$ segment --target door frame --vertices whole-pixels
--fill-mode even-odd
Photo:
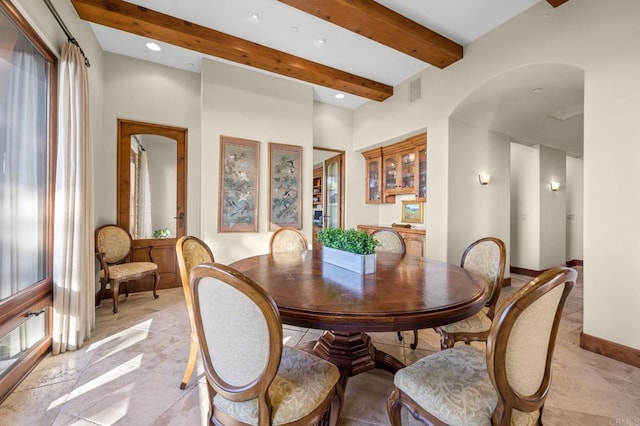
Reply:
[[[323,161],[323,167],[322,165],[323,173],[323,215],[326,210],[326,197],[328,193],[326,182],[326,161],[339,156],[339,180],[340,190],[339,192],[340,196],[338,208],[339,210],[339,224],[342,229],[345,223],[345,169],[345,151],[336,149],[319,147],[314,146],[313,149],[316,150],[333,152],[337,155]],[[326,220],[323,216],[323,226],[326,225]]]

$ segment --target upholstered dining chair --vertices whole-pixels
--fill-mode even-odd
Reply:
[[[336,366],[313,355],[292,347],[283,346],[282,322],[275,302],[264,290],[249,278],[233,268],[214,262],[193,267],[190,280],[194,315],[208,387],[210,404],[209,425],[232,425],[337,424],[343,393],[339,380],[340,374]]]
[[[308,243],[306,237],[297,229],[290,227],[283,227],[276,230],[270,239],[269,248],[270,253],[275,253],[291,251],[306,250],[308,249]]]
[[[380,243],[376,246],[375,251],[377,254],[378,252],[399,254],[403,256],[406,254],[406,246],[403,238],[397,231],[390,229],[377,229],[371,235]],[[403,333],[398,330],[397,335],[399,341],[403,340]],[[417,330],[414,330],[414,342],[417,342]]]
[[[375,252],[393,253],[402,255],[406,255],[406,246],[403,238],[397,231],[390,229],[378,229],[371,234],[380,243],[375,247]]]
[[[498,238],[488,237],[476,241],[469,246],[462,255],[461,266],[472,275],[486,284],[488,294],[487,301],[484,308],[473,316],[460,321],[435,328],[441,337],[441,349],[452,348],[456,342],[462,341],[468,344],[472,341],[486,341],[495,312],[497,303],[503,286],[506,260],[506,250],[504,242]]]
[[[158,268],[153,259],[150,247],[149,256],[152,262],[132,262],[133,243],[131,235],[118,225],[108,224],[97,228],[95,232],[95,251],[101,267],[100,276],[101,287],[96,297],[96,307],[100,304],[104,296],[107,284],[109,284],[113,301],[113,312],[118,313],[118,298],[121,284],[125,285],[126,294],[128,297],[128,282],[138,280],[149,276],[153,276],[153,298],[159,298],[156,292],[159,279]]]
[[[198,350],[198,345],[197,334],[191,300],[191,291],[189,283],[189,275],[193,267],[203,263],[215,262],[212,251],[206,243],[194,236],[183,236],[176,243],[176,252],[181,280],[191,327],[190,344],[187,366],[180,386],[181,389],[185,389],[193,372],[196,363]]]
[[[401,408],[405,407],[417,419],[429,425],[540,425],[544,405],[551,383],[551,363],[561,315],[566,299],[575,282],[577,275],[575,270],[564,267],[555,267],[544,272],[524,286],[509,298],[497,311],[488,336],[486,351],[466,344],[429,355],[398,371],[394,377],[394,387],[387,401],[387,409],[390,421],[393,426],[401,425]]]

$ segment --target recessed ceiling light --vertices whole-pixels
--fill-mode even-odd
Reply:
[[[319,37],[315,39],[314,43],[319,46],[324,46],[327,42],[326,38],[324,37]]]
[[[338,99],[342,99],[346,96],[345,95],[341,93],[337,93],[336,95],[335,93],[335,98]]]
[[[290,29],[292,32],[297,32],[299,31],[299,27],[297,26],[291,26]]]
[[[541,88],[534,88],[533,90],[532,88],[532,93],[537,94],[541,93],[544,90]]]
[[[157,52],[161,50],[161,47],[157,44],[153,42],[148,42],[147,44],[146,42],[146,47],[151,50]]]
[[[253,21],[258,21],[260,20],[260,16],[259,12],[255,11],[251,11],[249,14],[250,19]]]

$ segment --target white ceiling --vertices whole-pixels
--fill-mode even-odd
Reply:
[[[274,0],[127,0],[132,3],[275,49],[392,86],[399,84],[431,65]],[[378,0],[379,3],[443,35],[464,46],[518,14],[543,0]],[[531,88],[516,74],[503,81],[499,79],[478,90],[464,107],[459,109],[456,119],[493,125],[492,129],[532,143],[555,136],[534,134],[539,123],[525,123],[532,112],[523,107],[528,103],[518,101],[518,96],[529,97]],[[163,49],[158,53],[145,48],[146,38],[95,24],[91,24],[103,50],[193,72],[200,73],[202,58],[219,59],[157,41]],[[351,109],[359,107],[368,100],[347,93],[341,101],[335,98],[336,90],[313,85],[315,100]],[[548,110],[537,112],[544,115],[552,111],[565,111],[574,104],[567,104],[563,98],[555,96],[555,100],[540,105]],[[506,104],[494,102],[497,89],[506,97],[515,97],[507,109]],[[513,106],[523,106],[519,119],[510,118],[516,113]],[[571,102],[581,102],[582,76],[580,76],[580,100],[572,93]],[[253,11],[259,14],[259,20],[252,20],[250,16]],[[489,119],[488,104],[493,108],[493,119]],[[549,81],[541,80],[537,87],[544,87]],[[549,4],[544,13],[553,13],[553,9]],[[512,130],[520,124],[524,126],[520,131]],[[316,42],[323,37],[326,42],[321,45]],[[542,94],[547,95],[553,92],[543,90]],[[476,115],[477,111],[483,111],[482,117]],[[569,83],[574,89],[576,81]],[[549,75],[550,80],[554,81],[553,75]]]

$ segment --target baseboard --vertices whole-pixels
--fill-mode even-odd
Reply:
[[[522,268],[511,266],[510,268],[510,272],[512,273],[529,276],[532,277],[536,277],[544,271],[539,271]]]
[[[503,287],[506,287],[511,286],[511,278],[509,277],[503,279]]]
[[[640,350],[616,343],[605,340],[597,337],[591,336],[582,332],[580,335],[580,347],[584,349],[616,360],[636,367],[640,367]]]
[[[532,277],[536,277],[544,271],[540,271],[523,268],[512,266],[510,268],[510,272],[513,273]],[[583,260],[574,259],[566,262],[566,266],[570,267],[577,266],[583,266]]]

